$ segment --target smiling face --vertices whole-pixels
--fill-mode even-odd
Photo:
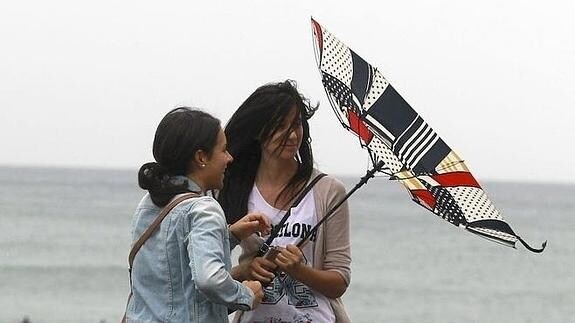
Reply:
[[[293,160],[297,154],[301,145],[303,136],[303,129],[301,117],[298,109],[294,106],[286,117],[281,121],[268,139],[264,143],[262,146],[262,155],[268,158],[275,158],[289,160]]]
[[[196,179],[204,191],[215,189],[221,189],[223,186],[224,175],[227,165],[234,160],[227,150],[227,141],[224,133],[222,129],[220,129],[218,135],[217,141],[210,155],[203,152],[199,152],[199,168],[196,173],[197,173]]]

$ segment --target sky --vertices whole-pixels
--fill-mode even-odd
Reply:
[[[156,126],[166,112],[181,105],[198,107],[220,118],[224,124],[243,100],[260,85],[290,79],[296,80],[300,91],[321,107],[310,122],[316,164],[323,171],[338,175],[362,175],[368,165],[367,153],[360,148],[355,138],[340,126],[329,105],[314,58],[310,20],[311,16],[380,71],[405,99],[466,162],[477,179],[571,183],[575,182],[573,121],[575,116],[575,23],[572,18],[575,8],[573,1],[363,1],[275,1],[269,0],[241,1],[23,1],[0,2],[0,165],[138,169],[141,164],[152,160],[151,147]]]

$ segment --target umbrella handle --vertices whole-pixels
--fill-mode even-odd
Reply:
[[[273,263],[275,259],[280,252],[280,248],[276,246],[270,246],[272,247],[268,247],[268,251],[266,253],[263,257],[267,260]],[[273,272],[275,276],[273,279],[266,283],[261,283],[264,288],[268,286],[273,282],[275,278],[279,276],[281,272],[281,271],[277,269],[273,271]]]

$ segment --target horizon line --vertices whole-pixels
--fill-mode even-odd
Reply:
[[[139,166],[134,168],[123,166],[105,166],[83,165],[76,165],[72,166],[68,165],[45,165],[23,164],[16,164],[0,163],[0,170],[5,169],[27,169],[46,170],[93,171],[97,171],[138,172]],[[481,182],[502,183],[511,184],[515,183],[519,184],[522,183],[546,185],[575,185],[575,181],[565,180],[567,181],[550,180],[526,179],[524,180],[512,178],[491,178],[485,177],[478,180]],[[335,172],[330,174],[336,177],[349,178],[354,177],[358,178],[365,175],[365,169],[357,173],[339,173]],[[386,176],[376,176],[376,178]]]

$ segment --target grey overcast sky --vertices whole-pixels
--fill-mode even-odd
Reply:
[[[359,148],[354,137],[341,128],[331,110],[315,65],[310,24],[310,15],[368,61],[377,67],[402,95],[465,161],[479,180],[511,180],[575,182],[573,121],[575,116],[575,1],[386,1],[296,1],[108,1],[23,1],[2,1],[0,10],[0,165],[121,168],[136,169],[151,158],[151,146],[156,125],[167,110],[180,105],[197,106],[226,121],[241,102],[259,85],[288,78],[297,80],[300,90],[321,107],[311,122],[316,164],[324,171],[341,175],[360,175],[366,170],[367,154]]]

